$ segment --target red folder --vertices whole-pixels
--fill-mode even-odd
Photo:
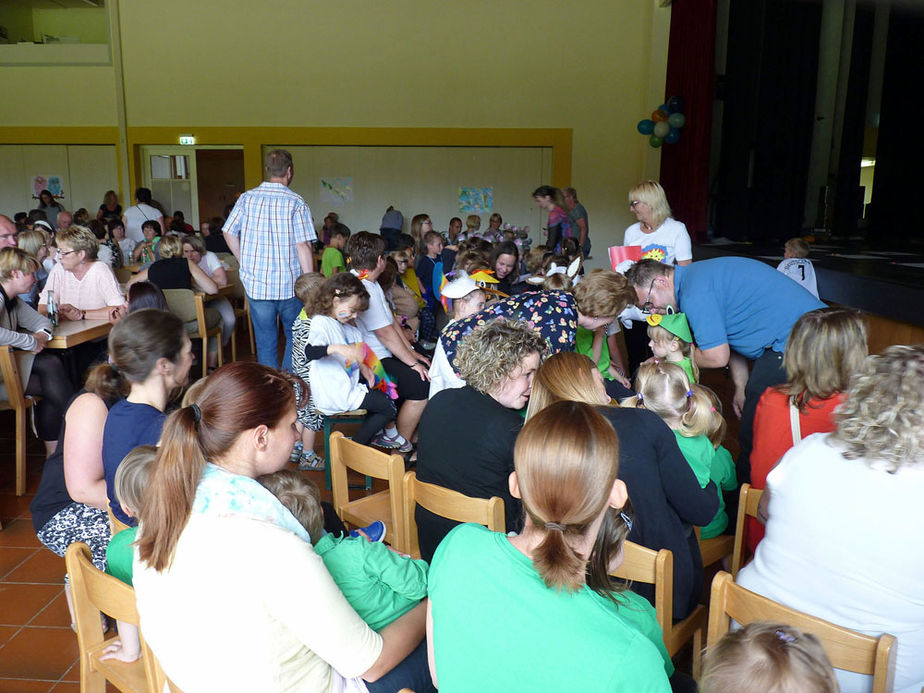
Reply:
[[[615,269],[618,265],[626,260],[631,260],[637,262],[642,259],[642,246],[613,246],[609,248],[609,255],[612,269]]]

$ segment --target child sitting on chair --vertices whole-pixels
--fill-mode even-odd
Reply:
[[[427,595],[427,562],[400,555],[381,543],[373,543],[364,537],[336,536],[323,531],[323,519],[318,488],[314,483],[292,470],[283,470],[272,474],[262,475],[256,479],[282,503],[308,531],[315,551],[320,557],[347,600],[366,623],[374,630],[378,631],[409,611]]]

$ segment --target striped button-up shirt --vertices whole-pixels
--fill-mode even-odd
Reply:
[[[294,284],[301,271],[296,244],[316,240],[311,211],[303,198],[281,183],[265,182],[241,195],[221,230],[240,239],[240,277],[249,297],[258,300],[284,300],[294,296]]]

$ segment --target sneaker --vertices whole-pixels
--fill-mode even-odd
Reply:
[[[394,437],[388,436],[383,430],[371,440],[371,445],[389,450],[398,449],[406,442],[400,434]]]
[[[400,453],[405,454],[411,452],[414,448],[413,444],[409,441],[399,434],[399,438],[402,442],[400,446],[395,450]]]
[[[298,467],[300,471],[324,471],[326,467],[324,458],[319,455],[313,450],[309,450],[308,452],[302,452],[302,453],[298,461]]]
[[[386,534],[386,526],[384,522],[380,521],[375,521],[366,527],[351,531],[348,536],[355,538],[365,536],[370,542],[375,543],[383,542]]]

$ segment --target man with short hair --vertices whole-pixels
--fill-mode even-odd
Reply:
[[[17,228],[14,222],[6,216],[0,214],[0,249],[7,247],[17,247],[17,237],[18,235]]]
[[[568,187],[563,190],[564,199],[569,211],[568,212],[572,234],[576,234],[580,247],[585,259],[590,259],[591,244],[589,234],[588,216],[585,207],[579,202],[576,190],[572,187]]]
[[[126,237],[138,243],[144,242],[145,238],[141,227],[145,221],[157,221],[162,231],[165,227],[163,215],[161,211],[151,205],[152,198],[151,189],[140,187],[135,190],[135,204],[124,211],[122,219]]]
[[[742,449],[737,462],[738,484],[750,481],[750,454],[753,437],[753,419],[758,400],[767,388],[785,382],[787,378],[783,363],[783,355],[791,327],[804,313],[824,307],[823,303],[798,284],[761,261],[738,257],[721,257],[676,267],[648,259],[636,263],[626,271],[625,276],[636,292],[642,312],[664,313],[668,306],[685,313],[697,345],[693,356],[699,368],[719,368],[728,366],[735,386],[733,409],[740,418],[739,440]],[[754,361],[749,375],[747,360]]]
[[[256,188],[241,194],[221,229],[231,251],[240,262],[240,276],[249,301],[259,363],[279,369],[277,316],[282,323],[286,340],[282,369],[291,371],[292,326],[303,306],[294,293],[295,280],[303,273],[315,271],[312,244],[316,237],[310,210],[304,199],[289,188],[294,175],[291,153],[279,149],[268,152],[265,159],[265,169],[269,179]]]
[[[56,221],[56,232],[65,230],[73,224],[73,215],[67,211],[62,211],[57,214]]]

